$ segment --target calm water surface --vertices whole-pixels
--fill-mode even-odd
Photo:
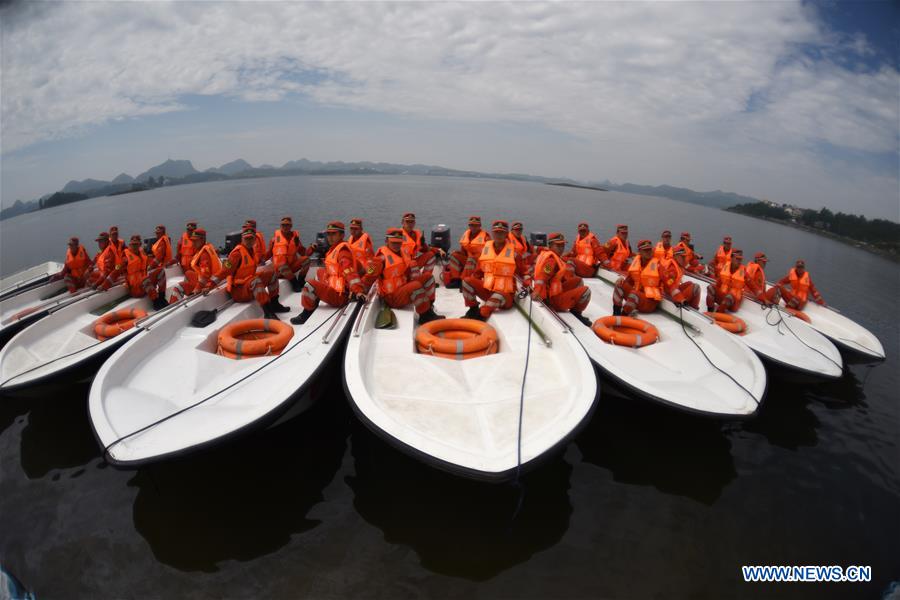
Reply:
[[[376,237],[408,210],[416,211],[422,229],[447,222],[457,239],[469,214],[523,220],[528,230],[563,231],[570,237],[578,220],[587,219],[603,239],[612,235],[616,222],[630,223],[633,239],[656,238],[663,228],[692,231],[699,251],[709,257],[725,233],[750,255],[760,248],[770,256],[769,279],[781,276],[797,257],[805,258],[815,282],[827,300],[880,336],[889,357],[882,365],[851,365],[842,380],[817,386],[773,378],[758,418],[738,425],[688,417],[638,400],[605,394],[591,423],[559,458],[524,478],[524,505],[514,522],[517,489],[473,483],[440,473],[390,449],[354,420],[341,387],[340,364],[335,363],[317,385],[322,398],[314,410],[283,426],[189,458],[135,471],[106,469],[92,435],[86,409],[89,382],[66,380],[0,399],[0,562],[42,597],[373,597],[702,597],[877,597],[900,576],[900,430],[897,297],[900,292],[900,270],[895,264],[831,240],[759,220],[663,199],[496,180],[368,176],[364,177],[298,177],[201,184],[85,201],[0,222],[0,271],[8,273],[44,260],[61,260],[68,235],[92,241],[98,231],[116,223],[122,233],[150,235],[156,222],[165,223],[175,238],[188,218],[197,218],[216,244],[247,217],[256,218],[269,236],[282,214],[291,214],[306,243],[331,219],[362,216]],[[741,564],[872,565],[872,584],[743,584]]]

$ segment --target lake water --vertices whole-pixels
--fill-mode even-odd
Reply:
[[[507,181],[427,177],[314,176],[207,183],[85,201],[0,221],[0,271],[5,274],[45,260],[63,260],[66,238],[77,234],[93,254],[95,234],[115,223],[125,237],[136,232],[148,237],[159,222],[177,239],[186,220],[196,218],[217,244],[248,217],[257,219],[268,237],[283,214],[290,214],[307,244],[329,219],[362,216],[376,241],[409,210],[416,211],[422,230],[446,222],[457,239],[469,214],[524,221],[528,230],[573,232],[583,219],[605,240],[620,221],[631,225],[631,239],[657,238],[663,228],[692,231],[698,251],[710,258],[724,234],[748,255],[763,249],[770,258],[769,279],[780,278],[797,257],[804,257],[816,285],[830,303],[880,336],[889,358],[881,365],[852,365],[838,382],[812,385],[773,378],[757,419],[732,425],[688,416],[634,399],[602,395],[595,417],[560,457],[525,477],[522,512],[511,522],[518,495],[514,487],[479,484],[445,475],[396,452],[366,430],[350,413],[336,362],[319,382],[322,399],[314,410],[285,425],[196,456],[135,471],[106,469],[92,435],[86,409],[89,382],[64,381],[0,399],[0,563],[43,597],[463,597],[468,598],[877,597],[900,577],[900,396],[897,298],[900,288],[898,265],[833,240],[744,216],[663,199]],[[744,584],[739,570],[743,564],[871,565],[874,581],[868,584]]]

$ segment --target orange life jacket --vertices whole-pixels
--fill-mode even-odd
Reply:
[[[489,290],[501,293],[511,293],[515,291],[515,280],[516,268],[515,253],[513,245],[507,242],[498,254],[494,251],[494,243],[487,243],[483,248],[479,261],[479,268],[484,272],[484,286]]]
[[[672,289],[680,285],[683,276],[684,270],[672,257],[666,257],[668,258],[659,259],[659,264],[664,276],[668,276],[670,269],[674,268],[676,274],[670,283],[667,279],[665,282],[667,288]]]
[[[731,249],[725,252],[724,246],[720,245],[716,252],[715,259],[715,264],[718,269],[721,269],[725,265],[730,263],[731,259]]]
[[[97,269],[99,269],[102,274],[107,275],[121,266],[121,257],[113,244],[108,244],[104,250],[98,252],[93,261]]]
[[[766,281],[764,272],[761,266],[755,262],[751,262],[746,265],[745,271],[747,282],[756,292],[764,292],[766,288]]]
[[[402,250],[406,252],[411,257],[415,257],[421,247],[422,233],[420,230],[414,229],[412,235],[404,229],[402,229],[404,236],[404,240],[402,244]]]
[[[384,256],[384,266],[378,284],[379,294],[383,296],[392,293],[407,283],[407,272],[412,263],[407,252],[401,249],[401,254],[396,254],[387,246],[381,246],[375,254]]]
[[[82,245],[79,246],[74,257],[72,254],[71,249],[67,249],[65,264],[68,269],[69,274],[74,278],[80,278],[85,274],[91,263],[90,259],[86,251]]]
[[[514,244],[515,249],[519,254],[524,255],[528,252],[527,242],[523,239],[511,232],[508,235],[508,240]]]
[[[133,288],[140,287],[142,283],[147,276],[147,267],[149,262],[149,258],[141,247],[137,254],[132,251],[130,247],[124,250],[124,256],[126,271],[126,280],[129,286]]]
[[[265,258],[267,250],[266,249],[266,245],[264,237],[262,233],[256,230],[254,244],[253,246],[254,256],[257,262],[257,264],[262,262]]]
[[[592,266],[595,262],[595,259],[592,244],[592,242],[600,243],[593,232],[590,232],[582,238],[576,237],[574,244],[575,258],[581,262]]]
[[[366,233],[364,231],[356,241],[350,240],[348,242],[354,255],[354,258],[357,264],[365,264],[370,256],[369,252],[370,236]]]
[[[292,230],[290,239],[284,237],[280,229],[277,229],[273,236],[273,264],[278,265],[285,263],[299,251],[300,241],[299,235],[296,231]]]
[[[674,246],[672,250],[672,254],[674,257],[674,249],[680,247],[684,248],[685,264],[690,265],[694,257],[694,253],[692,249],[683,241],[679,241],[679,243]]]
[[[194,249],[192,239],[189,234],[185,231],[182,235],[180,242],[179,256],[179,260],[182,265],[191,263],[188,259],[194,255]]]
[[[742,296],[745,284],[746,273],[743,265],[740,266],[737,271],[733,272],[730,269],[731,265],[728,262],[719,272],[719,279],[717,289],[720,294],[731,294],[733,298],[738,299]]]
[[[610,259],[610,268],[614,270],[620,270],[625,262],[631,255],[630,244],[627,244],[621,240],[618,236],[613,236],[608,242],[608,244],[613,244],[615,248]]]
[[[628,275],[631,280],[643,293],[647,298],[655,300],[661,300],[662,296],[660,286],[659,261],[652,257],[646,266],[642,266],[642,256],[636,256],[628,268]]]
[[[567,272],[567,265],[556,253],[548,249],[541,252],[535,264],[534,273],[534,283],[535,287],[542,285],[546,286],[547,290],[547,297],[552,297],[560,294],[563,290],[563,281]],[[550,271],[552,270],[551,262],[555,262],[557,266],[557,270],[551,277],[548,285],[546,278],[548,275],[548,266]]]
[[[191,261],[190,265],[191,269],[201,276],[205,277],[209,277],[221,271],[222,265],[215,248],[211,243],[207,243],[196,252]],[[201,260],[204,255],[209,256],[209,266],[203,266]]]
[[[124,255],[124,250],[127,248],[123,239],[119,238],[114,241],[110,238],[109,243],[114,246],[121,259]]]
[[[173,259],[173,254],[171,244],[168,235],[164,234],[151,247],[153,255],[157,261],[162,266],[164,266]]]
[[[810,284],[810,279],[808,271],[804,271],[802,278],[798,276],[795,268],[790,268],[789,275],[792,295],[802,302],[807,301]]]
[[[666,259],[671,259],[673,255],[673,249],[671,246],[667,249],[664,247],[663,242],[659,241],[655,247],[653,257],[659,260]]]
[[[327,252],[325,257],[326,277],[325,283],[339,294],[344,292],[346,285],[345,279],[338,258],[339,253],[343,250],[347,250],[353,257],[352,248],[346,241],[343,241],[333,247]],[[353,269],[356,269],[355,258]]]
[[[463,250],[468,256],[477,258],[481,255],[483,249],[489,240],[489,236],[484,230],[480,230],[479,232],[474,238],[470,239],[470,231],[467,229],[460,239],[460,245]]]
[[[229,261],[234,253],[239,253],[240,264],[233,275],[228,275],[226,279],[226,289],[230,294],[235,284],[242,285],[250,280],[255,276],[257,269],[257,259],[255,255],[255,247],[252,255],[243,244],[238,244],[229,256]]]

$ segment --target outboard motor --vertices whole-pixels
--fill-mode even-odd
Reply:
[[[330,247],[328,242],[327,235],[325,231],[321,231],[317,233],[316,238],[315,245],[316,251],[320,257],[324,258],[326,254]]]
[[[529,237],[531,245],[537,247],[547,247],[547,234],[544,232],[534,231],[531,232]]]
[[[225,243],[223,247],[219,248],[219,253],[226,256],[241,243],[241,239],[243,231],[234,231],[226,234],[225,239]]]
[[[448,225],[443,224],[439,224],[432,228],[430,240],[430,246],[439,248],[448,253],[450,252],[451,244],[451,231]]]
[[[144,238],[143,241],[144,251],[148,256],[152,256],[152,246],[156,243],[157,239],[155,238]]]

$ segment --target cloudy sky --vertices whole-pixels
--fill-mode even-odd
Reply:
[[[3,206],[58,190],[70,179],[110,179],[123,172],[134,175],[168,158],[190,159],[200,170],[239,158],[278,166],[293,159],[427,163],[456,168],[724,190],[817,208],[822,207],[900,220],[898,193],[898,48],[900,12],[897,2],[809,3],[761,2],[543,3],[351,3],[115,2],[15,3],[0,9],[2,44],[0,170]]]

